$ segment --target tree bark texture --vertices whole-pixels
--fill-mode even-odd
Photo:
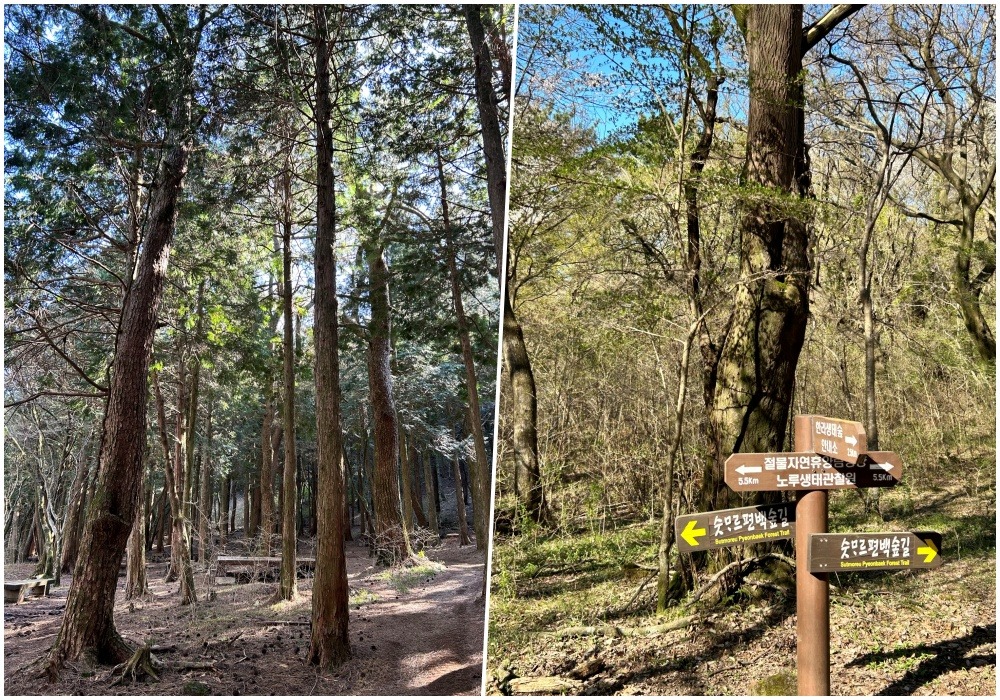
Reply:
[[[724,484],[722,456],[734,452],[769,452],[783,449],[797,361],[803,344],[809,308],[809,239],[804,200],[809,194],[808,162],[804,142],[804,115],[802,109],[802,6],[752,5],[747,8],[746,35],[751,91],[743,185],[758,192],[744,207],[741,222],[740,268],[743,279],[733,301],[733,315],[721,352],[712,420],[723,445],[714,462],[707,467],[700,497],[701,505],[709,510],[729,507],[730,491]]]
[[[291,258],[292,213],[291,206],[291,177],[290,164],[286,164],[286,169],[281,178],[282,206],[283,282],[283,412],[284,454],[282,516],[282,554],[280,580],[278,595],[279,600],[293,600],[297,596],[296,551],[297,536],[296,521],[297,490],[296,485],[295,376],[294,320],[293,313]]]
[[[398,419],[393,396],[391,366],[391,335],[388,269],[382,246],[374,245],[365,250],[369,276],[369,300],[371,311],[368,346],[368,367],[370,398],[374,419],[375,468],[373,490],[376,532],[375,536],[378,559],[385,564],[394,564],[407,556],[405,534],[403,527],[399,487],[396,474],[399,455],[399,438]]]
[[[429,526],[428,526],[435,536],[440,536],[440,532],[439,517],[437,505],[437,485],[434,473],[435,467],[430,454],[426,453],[422,461],[425,486],[426,502],[426,508]]]
[[[469,536],[463,491],[462,478],[458,456],[453,456],[452,461],[455,486],[455,495],[460,538],[460,546],[469,545],[471,541]]]
[[[472,47],[477,101],[487,173],[487,185],[497,266],[497,276],[499,280],[503,256],[506,186],[507,180],[506,161],[497,105],[497,97],[493,82],[494,73],[491,52],[482,17],[482,12],[493,12],[493,6],[464,5],[463,9]]]
[[[133,527],[128,539],[127,548],[127,563],[125,595],[128,600],[146,595],[149,591],[146,570],[145,546],[146,540],[145,534],[146,516],[144,509],[140,507],[136,511],[136,515]]]
[[[511,445],[514,462],[515,492],[519,503],[523,504],[529,517],[538,522],[545,522],[548,517],[546,504],[540,478],[537,431],[537,402],[535,381],[521,326],[511,305],[506,290],[503,296],[504,309],[502,346],[504,359],[504,368],[507,372],[510,384],[509,402],[512,433]]]
[[[200,482],[199,515],[198,562],[206,563],[206,553],[211,551],[210,547],[212,535],[211,521],[212,501],[212,453],[213,431],[212,419],[214,394],[209,388],[207,413],[206,418],[205,452],[201,467]]]
[[[264,556],[271,556],[271,537],[274,531],[273,454],[274,447],[272,443],[274,411],[272,401],[273,392],[270,380],[268,379],[262,424],[262,451],[259,489],[260,527],[261,539],[260,550]]]
[[[86,489],[89,471],[89,461],[85,455],[74,479],[63,528],[64,541],[61,556],[60,567],[61,573],[71,573],[75,565],[78,551],[80,530],[84,522]]]
[[[136,273],[122,306],[111,369],[111,378],[104,416],[96,491],[88,511],[78,559],[61,626],[49,661],[53,673],[65,662],[77,659],[86,649],[93,649],[99,660],[120,663],[129,657],[132,651],[115,629],[113,612],[118,573],[139,500],[146,435],[146,410],[148,369],[176,219],[178,198],[182,189],[192,144],[189,138],[174,138],[175,144],[165,152],[156,180],[158,184],[151,197],[145,234]]]
[[[317,418],[317,549],[312,601],[312,628],[309,661],[323,669],[336,667],[352,656],[348,636],[348,585],[342,526],[344,478],[341,469],[342,444],[338,344],[338,305],[336,293],[336,218],[333,162],[333,135],[331,119],[329,32],[326,6],[313,6],[316,85],[317,215],[314,273],[316,414]],[[340,19],[345,10],[338,8],[334,11]]]
[[[220,491],[219,508],[219,516],[220,538],[221,544],[225,545],[231,531],[230,518],[230,503],[232,496],[232,477],[228,473],[223,480]]]
[[[165,475],[167,492],[170,499],[171,515],[171,570],[168,574],[167,581],[180,580],[181,605],[185,605],[197,602],[192,566],[191,568],[189,533],[185,509],[181,501],[183,478],[183,456],[187,432],[184,423],[183,385],[178,387],[178,398],[177,433],[179,437],[176,450],[171,454],[166,428],[164,404],[157,377],[154,375],[154,390],[160,439],[165,458]],[[172,470],[170,466],[171,456],[174,466]]]

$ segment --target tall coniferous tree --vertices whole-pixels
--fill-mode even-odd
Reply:
[[[146,408],[148,368],[176,219],[178,201],[184,182],[196,130],[194,70],[208,23],[224,10],[175,6],[163,12],[165,24],[149,22],[142,29],[129,28],[162,64],[161,73],[166,95],[163,156],[150,197],[149,212],[132,279],[121,311],[104,419],[95,496],[87,514],[78,563],[68,597],[66,611],[50,657],[51,672],[91,648],[99,659],[121,662],[132,653],[114,626],[113,609],[119,568],[138,505],[146,437]],[[125,28],[101,9],[80,10],[84,22],[103,31],[123,32]]]
[[[505,283],[503,295],[503,365],[510,380],[513,436],[512,445],[515,464],[515,490],[530,517],[539,522],[546,520],[546,508],[540,481],[537,436],[537,400],[534,376],[521,327],[510,299],[509,285]],[[505,219],[505,201],[507,178],[496,93],[493,84],[493,69],[489,38],[483,19],[483,12],[490,13],[493,9],[468,4],[464,10],[473,52],[477,99],[487,171],[489,198],[497,257],[498,271],[502,269],[503,257],[502,243]],[[485,537],[477,520],[477,538]],[[508,69],[501,72],[508,81],[512,72]],[[508,97],[512,86],[508,84],[505,89]],[[491,474],[486,470],[487,480]]]
[[[315,103],[317,178],[317,217],[315,255],[315,306],[317,453],[317,529],[316,572],[313,586],[312,631],[309,661],[323,669],[335,667],[350,657],[347,571],[343,533],[344,481],[341,458],[343,439],[341,427],[336,269],[336,209],[333,164],[333,134],[331,118],[330,43],[327,6],[313,6],[313,21],[315,60]],[[342,32],[346,9],[336,8],[338,34]]]

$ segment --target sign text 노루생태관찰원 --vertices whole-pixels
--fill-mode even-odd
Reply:
[[[826,490],[852,488],[893,487],[902,477],[902,465],[899,456],[894,452],[879,451],[863,454],[855,465],[813,453],[735,453],[725,461],[725,483],[735,491]]]

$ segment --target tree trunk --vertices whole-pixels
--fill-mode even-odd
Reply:
[[[141,481],[146,434],[147,375],[176,217],[176,208],[192,147],[190,139],[168,132],[168,138],[175,143],[165,151],[156,179],[157,187],[151,195],[147,227],[134,278],[123,303],[111,367],[111,378],[104,416],[96,491],[90,507],[62,623],[50,657],[50,673],[55,675],[65,662],[75,660],[87,649],[92,649],[100,661],[120,663],[128,659],[132,651],[115,629],[113,618],[114,601],[119,568],[134,521]],[[178,104],[175,119],[190,105]]]
[[[127,565],[125,595],[127,600],[144,596],[149,592],[146,570],[145,544],[146,540],[145,531],[146,515],[142,508],[138,508],[136,514],[135,521],[127,543]]]
[[[71,573],[76,562],[79,543],[79,530],[84,518],[86,488],[89,470],[89,463],[85,458],[74,479],[63,526],[64,542],[61,555],[60,567],[61,573]]]
[[[196,474],[195,455],[200,388],[201,363],[199,346],[203,333],[204,305],[203,307],[205,280],[199,283],[196,306],[196,324],[190,374],[191,380],[187,406],[188,412],[184,459],[183,488],[181,495],[181,504],[185,512],[185,528],[195,520],[196,489],[197,485]],[[185,533],[189,540],[191,534]]]
[[[432,463],[430,453],[424,455],[422,462],[425,487],[427,515],[430,529],[436,537],[440,537],[440,529],[437,505],[437,495],[436,480],[432,473],[434,466]]]
[[[420,491],[420,477],[419,452],[413,444],[412,438],[407,437],[408,447],[407,454],[409,462],[410,480],[410,497],[412,509],[417,526],[423,528],[427,528],[429,524],[429,520],[424,512],[421,504]]]
[[[260,483],[254,483],[249,486],[250,498],[248,499],[249,511],[248,537],[253,538],[257,537],[260,530],[261,515],[260,500]]]
[[[406,533],[412,532],[414,528],[414,511],[411,497],[412,489],[411,485],[412,471],[409,466],[409,448],[405,434],[400,424],[398,443],[400,448],[399,465],[401,500],[403,518],[402,523]]]
[[[376,555],[380,563],[390,565],[402,560],[407,554],[405,524],[402,518],[399,487],[396,474],[399,455],[399,426],[393,396],[390,362],[391,356],[391,335],[388,272],[382,247],[376,244],[365,250],[369,274],[369,300],[371,311],[368,346],[368,365],[370,400],[374,417],[375,468],[373,492],[376,532]]]
[[[747,136],[747,155],[742,179],[746,186],[770,193],[745,204],[741,220],[740,270],[744,281],[735,294],[731,325],[721,350],[712,421],[722,442],[717,459],[706,468],[699,502],[705,511],[729,507],[730,491],[724,484],[722,456],[732,452],[766,452],[783,450],[797,362],[803,344],[809,308],[810,261],[808,256],[809,232],[798,202],[809,195],[809,174],[804,142],[804,117],[802,109],[802,6],[752,5],[747,8],[746,32],[751,92]]]
[[[453,456],[452,460],[455,485],[455,495],[460,538],[460,546],[471,544],[469,536],[463,491],[462,478],[458,456]]]
[[[467,393],[468,421],[473,438],[476,456],[476,466],[472,473],[472,486],[474,505],[474,524],[478,549],[485,550],[488,545],[489,524],[488,520],[492,481],[491,461],[486,452],[478,393],[478,386],[468,323],[464,308],[458,271],[456,246],[451,228],[447,195],[447,185],[441,156],[438,150],[437,160],[444,230],[447,243],[447,264],[453,303],[465,369],[465,381]],[[478,8],[475,14],[478,18]]]
[[[489,44],[485,32],[481,12],[493,12],[492,6],[464,5],[463,9],[473,53],[476,94],[486,166],[488,195],[497,265],[497,277],[499,278],[503,255],[505,204],[507,175],[505,154],[501,131],[497,97],[493,84],[493,65]],[[509,92],[510,86],[505,87]]]
[[[349,541],[353,541],[353,531],[352,533],[353,519],[351,509],[352,500],[351,497],[352,468],[348,456],[346,446],[343,446],[342,452],[343,466],[343,471],[345,480],[344,495],[345,500],[344,523],[345,530],[344,535],[345,542]]]
[[[952,282],[965,325],[975,348],[981,359],[991,366],[995,366],[996,358],[996,345],[994,336],[982,311],[980,297],[983,286],[993,273],[995,262],[988,264],[975,280],[971,279],[971,261],[975,243],[975,220],[982,202],[977,200],[967,191],[963,190],[961,194],[962,214],[956,257],[952,273]]]
[[[547,507],[540,481],[537,438],[537,403],[535,381],[521,326],[511,305],[505,288],[503,299],[504,306],[502,343],[504,360],[504,369],[508,374],[510,390],[509,397],[512,432],[511,446],[514,460],[515,491],[518,501],[524,504],[527,513],[535,522],[546,522],[548,518]]]
[[[341,454],[343,439],[341,428],[336,270],[336,221],[330,89],[327,6],[314,6],[316,91],[317,213],[314,276],[316,414],[317,418],[318,534],[312,601],[312,628],[309,661],[324,670],[338,666],[351,657],[348,633],[348,584],[342,525],[342,516],[344,479],[341,470]],[[337,16],[342,19],[342,10],[337,9]]]
[[[212,536],[210,526],[212,503],[212,451],[213,429],[212,422],[213,400],[213,394],[210,388],[208,396],[208,404],[206,420],[205,453],[201,467],[199,534],[198,549],[198,561],[206,565],[206,552]]]
[[[232,529],[230,522],[230,505],[232,486],[232,479],[231,474],[227,474],[223,480],[220,491],[219,510],[220,545],[225,546],[228,538]]]
[[[168,498],[166,492],[166,485],[164,485],[159,498],[158,515],[158,521],[156,531],[156,551],[161,554],[164,552],[164,537],[166,517],[166,510]]]
[[[189,532],[185,510],[181,502],[183,478],[183,455],[185,451],[188,429],[184,427],[183,394],[183,386],[178,387],[178,432],[180,436],[177,447],[173,454],[174,469],[165,469],[166,486],[171,508],[171,570],[168,574],[166,581],[180,580],[181,605],[185,605],[197,602],[192,565],[191,567]],[[154,393],[161,446],[164,452],[165,463],[169,465],[171,458],[170,445],[166,430],[164,404],[159,384],[158,377],[154,374]]]
[[[297,597],[296,548],[297,539],[296,516],[297,495],[296,484],[295,380],[294,353],[294,339],[291,259],[292,205],[290,162],[286,162],[286,168],[281,178],[282,202],[283,289],[283,412],[284,454],[282,502],[282,555],[278,600],[293,600]]]
[[[271,536],[274,530],[273,460],[272,429],[273,418],[272,389],[270,380],[268,380],[264,408],[264,414],[262,424],[262,452],[259,489],[260,496],[259,500],[261,541],[260,550],[263,555],[270,556],[271,552]]]

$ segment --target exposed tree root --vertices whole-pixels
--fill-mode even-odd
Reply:
[[[700,599],[712,588],[725,579],[726,575],[735,569],[739,570],[738,580],[742,581],[752,572],[761,568],[764,563],[771,560],[784,562],[794,571],[796,561],[782,554],[774,552],[769,552],[753,558],[734,561],[717,572],[702,586],[694,592],[689,600],[685,603],[685,607],[689,607]]]

